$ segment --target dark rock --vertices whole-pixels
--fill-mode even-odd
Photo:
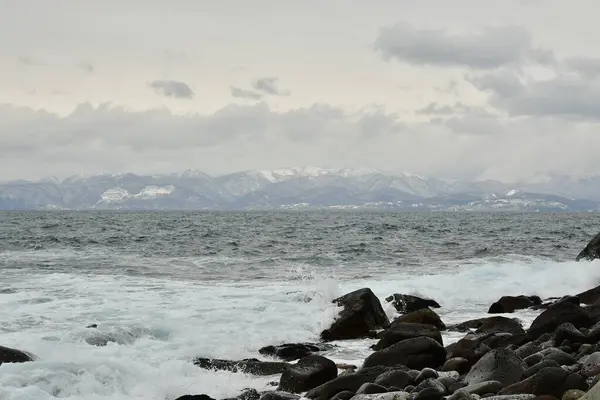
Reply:
[[[445,376],[440,376],[438,379],[438,381],[444,385],[448,390],[446,391],[449,391],[449,388],[458,381],[459,377],[457,376],[453,376],[447,375]]]
[[[365,383],[374,382],[377,377],[390,370],[390,368],[379,366],[375,367],[365,368],[359,370],[349,375],[341,376],[341,375],[334,379],[315,388],[308,391],[305,395],[305,397],[318,400],[327,400],[342,391],[349,391],[354,393]]]
[[[488,393],[496,393],[500,390],[505,386],[500,381],[486,381],[475,384],[470,385],[461,389],[470,394],[474,394],[481,395]]]
[[[98,328],[98,324],[92,324],[87,326],[85,327],[87,328]]]
[[[387,388],[383,386],[373,383],[365,383],[357,390],[356,395],[363,394],[372,394],[385,393],[387,392]]]
[[[408,374],[412,376],[414,380],[419,376],[420,372],[419,370],[415,370],[413,369],[408,371]]]
[[[573,389],[566,391],[562,398],[562,400],[576,400],[580,398],[585,395],[585,391],[574,389]]]
[[[510,385],[519,381],[525,371],[527,366],[525,362],[513,352],[509,350],[500,348],[490,351],[479,360],[471,369],[464,379],[469,385],[471,385],[487,381],[499,381],[505,386]]]
[[[588,338],[581,332],[571,323],[565,322],[558,326],[558,327],[554,332],[554,338],[555,342],[559,344],[566,340],[573,342],[578,342],[582,343],[587,342]]]
[[[25,362],[34,361],[34,356],[26,352],[6,347],[0,346],[0,365],[4,363],[21,363]]]
[[[595,376],[600,374],[600,352],[595,352],[587,356],[581,360],[582,364],[580,374],[586,378]]]
[[[260,397],[260,395],[256,389],[246,389],[239,395],[234,398],[228,400],[258,400]]]
[[[471,365],[466,358],[459,357],[455,357],[446,361],[441,370],[444,371],[456,371],[461,375],[468,372],[470,369]]]
[[[272,345],[263,347],[258,352],[263,355],[277,357],[287,361],[293,361],[313,354],[314,353],[327,350],[334,346],[323,344],[301,343],[288,343],[275,346]]]
[[[545,368],[554,367],[560,367],[560,364],[554,360],[543,360],[526,369],[526,370],[523,374],[523,379],[527,378],[534,375],[540,371]]]
[[[367,288],[363,288],[345,295],[334,300],[335,303],[343,308],[338,317],[329,329],[324,330],[321,334],[321,338],[326,341],[363,338],[369,336],[371,331],[388,328],[390,324],[388,319],[378,299],[371,290]]]
[[[331,398],[331,400],[348,400],[354,397],[355,393],[351,391],[343,391],[336,394],[336,395]]]
[[[600,258],[600,233],[598,233],[586,246],[578,255],[576,258],[576,261],[580,261],[581,259],[585,259],[590,261],[595,259]]]
[[[413,383],[414,379],[412,376],[405,371],[399,370],[393,370],[384,373],[380,375],[375,379],[374,383],[381,385],[385,387],[396,387],[400,389],[405,389],[405,387]]]
[[[538,343],[534,342],[529,342],[519,347],[515,352],[518,356],[524,359],[529,356],[536,353],[540,352],[542,349],[540,345]]]
[[[463,389],[459,389],[455,391],[454,390],[452,395],[447,398],[447,400],[474,400],[474,397]]]
[[[405,340],[389,347],[371,354],[365,360],[363,364],[363,368],[373,367],[379,365],[389,366],[404,365],[409,368],[422,369],[427,367],[436,368],[441,366],[445,362],[446,354],[445,349],[436,341],[428,337],[418,337]]]
[[[260,400],[296,400],[301,399],[299,395],[289,393],[281,391],[267,391],[269,392],[264,392],[259,399]]]
[[[278,390],[296,393],[301,393],[307,391],[327,382],[337,377],[337,368],[334,362],[324,357],[317,355],[311,355],[300,359],[297,363],[290,366],[283,373],[281,377]]]
[[[412,323],[397,323],[395,322],[387,329],[379,335],[380,340],[377,344],[373,346],[373,350],[380,350],[407,339],[423,336],[429,337],[437,341],[442,345],[443,345],[442,337],[438,329],[431,325]]]
[[[439,375],[437,371],[431,368],[424,368],[415,379],[414,383],[418,386],[418,384],[425,380],[431,378],[436,379],[440,376]]]
[[[440,400],[444,397],[444,393],[441,393],[439,389],[434,387],[428,387],[418,392],[418,393],[414,398],[414,400]]]
[[[415,386],[411,385],[407,386],[404,390],[409,393],[411,393],[415,390]]]
[[[201,394],[199,395],[185,395],[181,396],[174,400],[216,400],[205,394]]]
[[[539,315],[532,323],[527,333],[532,340],[535,340],[543,334],[555,331],[561,324],[568,322],[577,328],[584,327],[588,327],[592,325],[592,320],[590,314],[581,307],[569,302],[561,302],[553,305]]]
[[[404,314],[420,310],[426,308],[440,308],[440,306],[435,300],[429,299],[424,299],[413,295],[397,294],[397,293],[384,299],[388,302],[392,302],[394,306],[399,313]]]
[[[521,295],[519,296],[504,296],[490,306],[488,313],[492,314],[511,313],[517,310],[525,309],[530,307],[543,304],[541,300],[538,296],[527,296]]]
[[[596,286],[596,287],[580,293],[575,296],[579,299],[580,303],[591,305],[595,304],[600,298],[600,286]]]
[[[544,358],[540,351],[539,352],[525,358],[524,360],[528,366],[532,366],[539,363],[543,361]]]
[[[557,348],[549,348],[543,350],[540,352],[543,356],[543,360],[553,360],[559,363],[561,366],[566,365],[572,365],[576,363],[576,359],[569,354]]]
[[[413,323],[420,324],[431,325],[435,327],[441,331],[446,330],[446,326],[436,312],[428,308],[427,308],[416,311],[414,311],[396,318],[392,323],[392,325],[402,323]]]
[[[459,390],[468,386],[468,383],[467,383],[463,381],[458,381],[447,388],[450,393],[454,393]]]
[[[554,368],[552,367],[543,369],[536,374],[526,379],[509,386],[503,389],[499,392],[500,395],[519,394],[549,395],[561,398],[567,390],[574,389],[587,390],[587,385],[582,377],[577,374],[571,373],[561,368]]]
[[[477,330],[477,333],[510,333],[515,335],[524,333],[521,321],[516,318],[510,318],[499,316],[493,316],[495,317],[490,317],[471,320],[448,327],[448,330],[463,332],[467,332],[473,329]]]
[[[280,374],[290,367],[291,364],[283,362],[267,362],[256,359],[245,359],[238,361],[204,358],[198,358],[194,360],[194,365],[204,369],[221,370],[244,373],[263,376]]]
[[[424,390],[429,388],[433,388],[439,393],[443,395],[445,395],[446,391],[446,387],[440,382],[435,378],[427,378],[419,383],[415,388],[415,391],[420,392]]]

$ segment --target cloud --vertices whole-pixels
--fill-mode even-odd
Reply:
[[[94,65],[89,62],[85,61],[84,61],[80,63],[79,66],[83,71],[89,74],[90,74],[94,73],[95,69]]]
[[[278,87],[278,83],[279,79],[272,77],[267,77],[265,78],[261,78],[256,80],[252,85],[254,89],[258,91],[263,92],[269,95],[282,96],[288,96],[292,93],[288,90],[282,90]]]
[[[168,97],[172,97],[182,99],[192,99],[195,94],[193,89],[189,85],[185,83],[180,81],[170,80],[156,80],[149,83],[149,86],[154,89],[155,92],[163,96]]]
[[[124,172],[157,173],[196,168],[215,174],[248,169],[277,168],[295,165],[313,165],[327,167],[362,167],[410,171],[427,176],[456,177],[484,177],[510,181],[536,177],[541,173],[574,174],[600,172],[596,155],[588,149],[600,146],[599,124],[550,116],[545,117],[497,115],[468,105],[455,105],[461,114],[435,115],[426,122],[407,122],[399,115],[380,108],[351,112],[325,103],[278,112],[262,102],[251,105],[228,105],[213,113],[177,115],[164,108],[135,111],[109,104],[95,106],[83,103],[68,115],[60,116],[46,111],[6,104],[0,106],[0,167],[3,172],[2,179],[35,178],[51,175],[62,177],[76,173]],[[442,104],[431,107],[437,111]]]
[[[262,99],[263,95],[262,94],[255,91],[251,90],[244,89],[232,86],[231,88],[230,86],[230,92],[232,96],[232,97],[245,99],[252,100],[258,100]]]
[[[30,56],[23,55],[18,57],[18,62],[23,65],[26,66],[38,66],[43,64],[38,60]]]
[[[382,57],[387,61],[393,59],[417,66],[424,65],[443,67],[464,67],[487,70],[532,61],[539,63],[547,63],[553,60],[552,52],[534,47],[531,34],[526,29],[515,26],[503,26],[487,27],[460,33],[450,32],[443,29],[420,29],[406,22],[400,22],[392,26],[382,28],[374,44],[374,48],[381,53]]]
[[[596,58],[580,57],[573,58],[565,59],[564,64],[566,68],[577,73],[581,75],[582,78],[588,79],[592,79],[600,77],[600,59]]]

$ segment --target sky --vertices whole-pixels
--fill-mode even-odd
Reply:
[[[217,175],[242,170],[310,166],[330,168],[373,168],[389,172],[407,171],[427,176],[510,181],[539,181],[557,173],[575,178],[600,174],[597,151],[600,147],[600,26],[597,22],[600,3],[590,0],[507,0],[503,2],[474,0],[362,0],[292,1],[270,0],[0,0],[0,180],[122,172],[150,174],[196,169]]]

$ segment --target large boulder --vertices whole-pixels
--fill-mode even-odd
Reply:
[[[443,346],[437,341],[429,337],[422,336],[405,340],[384,349],[371,354],[365,360],[363,364],[363,368],[367,368],[377,366],[384,366],[393,367],[402,365],[412,369],[416,369],[420,370],[427,367],[434,368],[441,367],[444,363],[446,359],[446,352]]]
[[[431,325],[411,323],[394,323],[391,327],[387,329],[379,335],[380,340],[377,344],[373,346],[373,349],[380,350],[407,339],[423,336],[429,337],[437,341],[443,345],[442,337],[438,329]]]
[[[467,332],[471,330],[476,330],[477,333],[510,333],[515,335],[524,333],[521,321],[517,318],[509,318],[501,316],[496,316],[492,317],[489,317],[470,320],[457,324],[448,327],[448,330],[462,332]]]
[[[600,258],[600,233],[598,233],[586,246],[578,255],[576,258],[576,261],[580,261],[581,259],[585,259],[590,261],[595,259]]]
[[[592,305],[596,303],[599,298],[600,300],[600,286],[596,286],[596,287],[590,289],[586,291],[580,293],[575,296],[579,299],[580,303],[582,303],[588,305]]]
[[[26,352],[6,347],[0,346],[0,365],[4,363],[20,363],[32,361],[34,360],[34,356]]]
[[[397,318],[392,322],[392,325],[399,323],[413,323],[431,325],[442,331],[446,329],[446,326],[437,313],[429,308],[424,308],[426,309],[422,309],[408,313]]]
[[[316,387],[308,391],[304,396],[311,399],[320,400],[329,400],[337,394],[341,392],[348,391],[354,393],[364,384],[374,382],[378,376],[390,370],[390,368],[378,366],[380,367],[364,368],[354,373],[347,375],[341,375],[330,381]]]
[[[384,299],[388,302],[391,302],[395,308],[399,313],[404,314],[426,308],[441,308],[440,304],[434,300],[430,299],[426,299],[412,295],[400,294],[396,293]]]
[[[552,305],[538,316],[532,323],[527,333],[530,339],[534,340],[543,334],[554,332],[561,324],[569,322],[576,328],[586,327],[590,327],[593,323],[590,313],[581,307],[569,301],[561,301]]]
[[[299,393],[307,391],[336,378],[337,376],[337,368],[334,362],[324,357],[316,355],[311,355],[300,359],[297,363],[292,365],[284,371],[280,379],[279,390],[295,393]]]
[[[203,369],[218,370],[223,370],[233,372],[239,372],[253,375],[264,376],[280,374],[289,368],[291,364],[283,362],[267,362],[256,359],[245,359],[237,361],[205,358],[196,358],[193,363],[197,366]]]
[[[488,311],[489,314],[512,313],[517,310],[526,309],[533,306],[538,306],[542,304],[542,300],[537,296],[527,296],[521,295],[519,296],[503,296],[496,302],[491,305]]]
[[[275,346],[272,345],[263,347],[259,351],[260,354],[279,358],[288,361],[293,361],[313,354],[314,353],[330,349],[333,346],[326,344],[300,343],[287,343]]]
[[[383,309],[379,300],[369,288],[363,288],[347,294],[334,300],[334,303],[343,308],[338,317],[329,329],[324,330],[321,334],[321,338],[325,341],[365,338],[371,335],[373,331],[388,328],[390,324],[388,318]]]
[[[587,390],[587,385],[583,377],[575,373],[572,373],[560,367],[549,367],[541,370],[534,375],[528,378],[504,388],[499,393],[499,395],[532,394],[539,396],[544,395],[549,395],[560,399],[566,391],[572,389]]]
[[[512,351],[504,348],[500,348],[488,352],[474,365],[464,379],[464,381],[471,385],[489,381],[497,381],[501,383],[503,387],[520,381],[524,373],[527,368],[527,364],[518,356]]]

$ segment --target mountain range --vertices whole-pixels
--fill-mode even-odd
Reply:
[[[425,177],[409,173],[390,174],[374,170],[295,167],[290,169],[244,171],[215,177],[196,170],[163,175],[107,174],[69,177],[63,180],[48,178],[37,181],[12,181],[0,184],[0,210],[208,210],[347,209],[384,209],[422,211],[466,211],[470,210],[489,211],[499,210],[516,211],[600,211],[600,177],[578,179],[556,176],[537,183],[504,183],[496,181],[451,181]]]

